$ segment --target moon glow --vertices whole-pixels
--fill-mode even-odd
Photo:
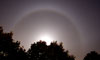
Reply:
[[[16,25],[14,28],[14,38],[18,40],[21,40],[22,41],[22,45],[26,45],[25,48],[28,48],[30,45],[31,44],[37,41],[42,40],[46,41],[47,43],[47,45],[49,45],[51,41],[52,42],[54,40],[59,42],[63,42],[65,48],[66,48],[71,51],[73,52],[71,53],[77,53],[76,50],[78,50],[80,47],[80,37],[78,32],[76,28],[72,22],[67,17],[62,14],[59,13],[55,11],[44,10],[40,11],[42,10],[34,12],[27,14],[29,15],[26,15],[20,19],[20,20]],[[75,47],[77,48],[72,48]]]

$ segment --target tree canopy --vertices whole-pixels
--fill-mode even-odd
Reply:
[[[91,52],[87,54],[84,58],[84,60],[100,60],[100,54],[99,54],[95,51],[91,51]]]
[[[13,33],[12,32],[8,33],[4,33],[2,27],[0,27],[0,60],[16,60],[25,59],[23,60],[27,59],[24,57],[28,57],[26,55],[25,48],[24,50],[21,46],[20,48],[20,42],[18,41],[14,42],[14,40],[12,38]]]
[[[31,45],[29,49],[28,48],[28,52],[27,50],[26,52],[24,48],[20,46],[20,42],[18,41],[16,41],[12,39],[13,33],[12,32],[8,33],[3,32],[3,28],[1,26],[0,29],[0,60],[75,60],[75,57],[73,55],[69,55],[69,53],[67,49],[66,51],[63,47],[63,43],[59,43],[58,45],[57,41],[51,42],[51,44],[49,45],[46,44],[46,42],[41,40],[37,42],[35,42],[32,44]],[[89,53],[84,57],[84,60],[100,60],[100,54],[96,53],[98,52],[93,51]]]
[[[34,60],[32,59],[37,60],[74,60],[74,56],[69,55],[68,52],[69,51],[65,51],[62,45],[62,43],[59,44],[58,45],[56,41],[51,43],[51,44],[47,46],[45,41],[39,41],[39,42],[32,44],[29,50],[28,49],[28,53],[30,56],[30,60]]]

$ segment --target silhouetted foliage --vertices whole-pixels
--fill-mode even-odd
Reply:
[[[92,51],[86,55],[84,59],[85,60],[100,60],[100,54],[96,53],[98,52]]]
[[[20,59],[24,60],[22,59],[26,60],[26,56],[27,58],[25,51],[21,46],[20,48],[20,42],[18,41],[14,42],[14,40],[12,38],[13,33],[12,32],[8,33],[4,33],[2,27],[0,27],[0,60],[20,60]]]
[[[12,32],[8,33],[4,33],[3,30],[2,26],[1,28],[0,26],[0,60],[74,60],[74,57],[69,55],[67,50],[66,52],[63,48],[62,43],[58,44],[57,45],[57,41],[53,42],[49,45],[48,44],[47,46],[45,41],[40,41],[31,45],[30,49],[26,52],[25,53],[25,49],[22,47],[20,47],[20,42],[18,41],[14,41],[12,38],[13,33]]]
[[[51,42],[50,46],[49,44],[48,46],[45,41],[41,41],[41,40],[32,44],[28,51],[26,52],[24,48],[20,46],[20,42],[18,41],[14,41],[12,38],[13,33],[12,32],[8,33],[4,33],[3,30],[2,26],[1,28],[0,26],[0,60],[75,60],[75,57],[73,55],[69,55],[68,52],[68,50],[65,50],[63,47],[62,43],[58,44],[57,41]],[[100,60],[100,54],[96,53],[98,52],[92,51],[91,52],[87,54],[84,58],[84,60]]]
[[[29,58],[31,60],[74,60],[74,56],[69,55],[67,50],[66,52],[63,48],[62,43],[58,44],[57,45],[57,41],[53,42],[49,45],[47,46],[45,41],[39,41],[39,42],[32,44],[30,49],[28,50]]]

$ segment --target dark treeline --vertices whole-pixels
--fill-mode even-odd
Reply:
[[[3,30],[3,29],[4,28],[0,27],[0,60],[75,60],[75,56],[71,55],[68,54],[68,50],[65,50],[63,47],[62,43],[58,44],[57,41],[53,42],[52,41],[50,45],[46,45],[46,42],[44,41],[39,41],[35,43],[34,42],[28,50],[27,52],[23,47],[20,46],[20,42],[18,41],[14,41],[12,38],[13,33],[12,32],[8,33],[4,33]],[[100,60],[100,54],[96,53],[98,52],[92,51],[86,55],[83,60]]]

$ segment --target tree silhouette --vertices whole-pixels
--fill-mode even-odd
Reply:
[[[2,26],[1,28],[0,26],[0,60],[74,60],[74,56],[72,56],[68,54],[68,51],[65,51],[62,45],[62,43],[58,44],[57,45],[57,41],[53,42],[49,45],[47,45],[45,41],[41,41],[41,40],[37,42],[32,44],[28,51],[26,52],[24,48],[20,46],[20,42],[18,41],[14,41],[12,38],[13,33],[12,32],[8,33],[4,33],[3,30]]]
[[[31,60],[74,60],[74,56],[69,55],[67,50],[66,52],[63,48],[62,43],[58,44],[57,45],[57,40],[56,42],[52,42],[51,44],[47,46],[46,43],[47,42],[42,41],[38,41],[40,42],[34,43],[32,44],[30,49],[28,50],[29,58]]]
[[[31,45],[31,47],[28,51],[29,56],[30,60],[41,60],[39,59],[46,60],[44,59],[46,55],[45,56],[47,49],[47,47],[46,42],[42,41],[35,43]]]
[[[84,58],[84,60],[100,60],[100,54],[96,53],[98,52],[92,51],[91,52],[87,54]]]
[[[4,33],[3,30],[2,26],[1,28],[0,26],[0,60],[75,60],[75,57],[73,55],[69,55],[68,52],[69,51],[64,49],[62,44],[64,43],[62,43],[58,44],[57,41],[51,42],[50,46],[49,44],[48,46],[45,41],[41,41],[41,40],[37,42],[33,42],[35,43],[31,44],[31,46],[28,50],[27,53],[24,48],[20,46],[20,42],[18,41],[14,41],[12,38],[13,33],[12,32],[8,33]],[[91,52],[87,54],[84,58],[84,60],[100,60],[100,54],[96,53],[98,52],[92,51]]]
[[[13,33],[12,32],[8,33],[4,33],[3,30],[2,26],[1,28],[0,26],[0,60],[18,60],[22,59],[26,60],[26,56],[27,58],[25,51],[26,50],[21,47],[20,46],[20,42],[18,41],[14,42],[14,40],[12,38]]]

